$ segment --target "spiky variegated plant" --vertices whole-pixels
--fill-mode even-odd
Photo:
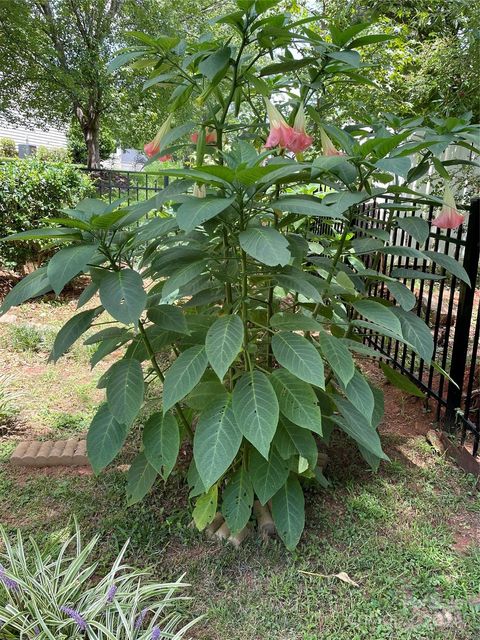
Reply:
[[[149,382],[156,377],[163,383],[163,409],[149,418],[142,428],[143,445],[128,474],[129,501],[139,500],[149,491],[159,474],[166,481],[175,466],[182,439],[193,441],[193,457],[188,474],[197,526],[204,529],[219,507],[233,533],[248,523],[255,495],[264,504],[270,500],[278,532],[288,548],[296,547],[304,526],[303,478],[325,482],[317,467],[317,445],[337,428],[346,432],[374,468],[385,458],[376,429],[382,417],[382,396],[357,367],[354,354],[375,355],[361,343],[364,330],[400,339],[429,363],[433,350],[432,335],[415,311],[414,278],[442,277],[406,269],[402,260],[433,261],[465,280],[465,271],[450,257],[390,243],[390,231],[397,226],[423,245],[429,235],[429,223],[413,211],[425,203],[442,202],[415,192],[410,185],[432,167],[446,179],[448,164],[438,159],[451,142],[472,148],[474,132],[465,120],[450,118],[444,122],[401,121],[392,116],[383,125],[328,127],[328,97],[338,82],[359,82],[372,91],[358,48],[389,39],[386,35],[359,35],[365,24],[340,31],[332,26],[327,40],[313,17],[297,20],[275,10],[278,0],[237,0],[237,10],[217,20],[226,37],[204,36],[195,41],[135,34],[140,45],[121,54],[111,67],[134,61],[140,68],[153,67],[146,88],[161,84],[171,86],[171,118],[145,150],[154,159],[191,157],[192,167],[160,171],[171,178],[168,188],[147,201],[129,207],[86,199],[53,226],[10,239],[47,237],[65,245],[47,264],[23,280],[6,298],[2,310],[53,289],[58,294],[71,278],[84,271],[93,279],[78,302],[81,308],[98,292],[99,305],[79,312],[59,332],[51,357],[56,362],[85,331],[96,325],[100,330],[87,341],[98,345],[92,365],[121,347],[122,354],[101,379],[107,398],[93,419],[88,436],[88,452],[95,472],[99,472],[117,456],[141,409]],[[379,195],[389,198],[384,221],[372,221],[358,206]],[[197,122],[172,123],[175,113],[189,100],[198,112]],[[398,267],[389,278],[379,272],[383,255],[397,255]],[[322,235],[312,232],[312,222],[321,220],[329,232]],[[375,283],[382,283],[383,298],[370,294]],[[152,209],[158,211],[154,219],[144,219]],[[392,379],[403,384],[401,376],[389,373]]]
[[[179,595],[188,586],[180,580],[170,583],[156,583],[148,571],[135,569],[125,563],[124,558],[128,542],[124,546],[107,574],[100,579],[92,580],[99,564],[91,559],[98,541],[98,536],[84,546],[77,526],[74,535],[67,538],[56,554],[42,552],[33,539],[25,543],[19,530],[16,540],[12,542],[3,528],[0,528],[1,552],[0,559],[0,638],[7,640],[21,639],[50,640],[158,640],[164,638],[182,640],[199,619],[183,624],[182,617],[178,612],[179,604],[186,597]]]

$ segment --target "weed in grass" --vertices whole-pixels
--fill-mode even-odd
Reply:
[[[20,394],[12,389],[12,377],[5,375],[0,375],[0,429],[6,426],[18,412],[18,408],[16,404]]]
[[[64,412],[60,412],[55,414],[52,413],[52,420],[50,424],[55,431],[59,431],[63,433],[70,433],[74,434],[86,431],[91,421],[91,416],[87,414],[83,413],[72,414]]]
[[[48,328],[39,327],[25,324],[26,325],[13,325],[9,327],[8,335],[7,339],[9,348],[18,352],[36,352],[43,351],[47,352],[51,350],[56,335],[56,331]]]

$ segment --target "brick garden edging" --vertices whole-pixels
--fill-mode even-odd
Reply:
[[[10,459],[11,463],[17,466],[40,467],[71,466],[85,466],[89,465],[86,450],[86,439],[72,438],[66,440],[36,442],[38,441],[25,441],[18,444]]]

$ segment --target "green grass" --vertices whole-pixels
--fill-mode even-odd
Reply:
[[[209,613],[194,637],[203,640],[232,639],[293,640],[387,640],[474,640],[480,632],[480,614],[470,602],[480,593],[480,545],[460,553],[452,548],[455,519],[480,516],[480,499],[470,478],[417,444],[421,466],[414,466],[397,459],[393,465],[385,465],[377,476],[358,463],[346,469],[333,450],[330,475],[333,485],[330,491],[307,491],[307,528],[297,552],[290,554],[274,541],[265,546],[254,536],[239,550],[208,540],[188,526],[190,518],[185,486],[177,474],[167,486],[159,482],[153,494],[144,502],[127,509],[124,496],[125,474],[111,469],[98,478],[91,476],[30,474],[26,477],[10,473],[5,464],[0,474],[0,513],[12,533],[17,525],[47,546],[55,544],[75,515],[85,535],[101,534],[99,565],[107,567],[127,537],[131,539],[130,560],[138,565],[153,566],[157,577],[168,580],[186,571],[195,599],[187,606],[189,613]],[[344,583],[333,575],[343,571],[359,584],[359,589]],[[438,619],[445,611],[453,617],[451,626],[438,627]],[[301,570],[332,577],[307,576]]]

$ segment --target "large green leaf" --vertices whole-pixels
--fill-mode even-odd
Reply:
[[[446,254],[433,251],[423,251],[424,255],[425,255],[432,260],[469,286],[471,286],[470,279],[463,266],[454,258]]]
[[[370,424],[372,422],[375,403],[374,395],[370,386],[362,373],[356,368],[354,375],[349,382],[343,389],[347,398],[367,419]]]
[[[203,345],[195,345],[182,353],[169,368],[165,376],[163,392],[163,412],[166,413],[173,406],[187,395],[199,382],[208,364],[207,356]]]
[[[192,231],[199,225],[215,217],[225,210],[234,202],[235,198],[220,198],[213,196],[209,196],[202,198],[191,196],[181,204],[176,213],[176,218],[179,228],[188,233]]]
[[[322,359],[314,345],[305,338],[296,333],[283,331],[274,335],[272,339],[272,347],[273,353],[279,364],[284,367],[293,374],[302,380],[324,389],[325,387],[324,367]]]
[[[114,459],[121,449],[127,436],[129,428],[126,424],[118,422],[109,410],[108,405],[105,403],[100,406],[91,423],[89,429],[87,436],[87,452],[90,463],[95,474],[97,474],[109,464]]]
[[[413,312],[409,312],[397,307],[393,307],[392,311],[400,321],[401,327],[401,333],[404,339],[419,355],[423,359],[427,362],[430,362],[433,356],[434,346],[434,342],[432,333],[429,328],[423,320]]]
[[[390,292],[404,310],[409,311],[414,308],[417,302],[417,299],[414,293],[407,287],[403,284],[399,282],[393,282],[387,281],[386,285]]]
[[[322,298],[319,291],[309,279],[308,275],[297,269],[291,269],[290,273],[282,274],[276,274],[275,277],[279,286],[288,290],[298,292],[306,298],[314,301],[315,302],[322,302]]]
[[[203,411],[212,403],[218,399],[226,400],[227,392],[223,384],[217,379],[214,380],[207,380],[199,383],[186,398],[185,402],[189,407],[198,411]]]
[[[280,409],[283,415],[295,424],[301,427],[311,430],[322,436],[322,426],[321,413],[317,402],[317,398],[311,386],[298,378],[285,369],[276,369],[271,376],[271,381],[278,398]]]
[[[223,492],[222,507],[222,513],[229,528],[232,534],[235,534],[243,529],[249,521],[253,506],[254,496],[252,484],[248,474],[242,466],[231,478]]]
[[[385,363],[381,361],[380,366],[385,376],[390,383],[401,390],[407,393],[418,397],[425,398],[425,395],[407,376],[392,368]]]
[[[379,436],[375,428],[355,406],[347,400],[335,395],[335,402],[339,411],[341,412],[342,416],[331,416],[331,419],[344,431],[360,445],[378,457],[388,461],[388,457],[382,450]]]
[[[130,424],[134,421],[139,412],[143,402],[144,392],[144,387],[143,372],[140,363],[134,359],[122,359],[112,365],[109,370],[106,388],[106,394],[109,410],[115,418],[123,423]]]
[[[232,405],[238,427],[242,433],[267,460],[270,446],[277,427],[279,415],[279,407],[276,395],[268,378],[264,373],[257,371],[245,373],[236,383],[233,393]]]
[[[60,293],[65,285],[73,278],[85,269],[97,250],[97,246],[92,244],[85,245],[74,245],[58,251],[50,260],[47,267],[47,275],[50,283],[56,294]]]
[[[219,479],[228,468],[238,452],[242,439],[242,434],[236,422],[232,407],[231,397],[218,399],[201,414],[195,431],[193,447],[196,466],[204,487],[208,488]]]
[[[147,299],[147,295],[143,288],[143,283],[141,275],[137,272],[131,269],[123,269],[116,271],[112,271],[102,278],[100,283],[99,290],[100,298],[103,305],[110,315],[116,320],[125,324],[136,323],[145,307]]]
[[[387,306],[373,300],[360,300],[352,305],[358,313],[370,321],[385,327],[396,333],[401,335],[402,333],[401,325],[398,319]]]
[[[412,216],[410,217],[398,218],[397,223],[399,227],[410,235],[421,245],[425,244],[430,232],[430,224],[422,218],[417,216]]]
[[[5,314],[12,306],[17,306],[30,299],[44,294],[52,290],[47,275],[47,267],[41,267],[21,280],[6,296],[0,308],[0,314]]]
[[[283,486],[287,479],[289,474],[289,463],[281,457],[273,447],[267,460],[254,448],[250,454],[249,465],[250,475],[255,493],[262,505],[265,505],[276,492]]]
[[[215,50],[214,53],[210,54],[199,63],[199,69],[201,73],[209,79],[212,84],[216,84],[226,71],[229,64],[231,53],[231,47],[225,46]]]
[[[195,524],[199,530],[203,530],[214,518],[217,510],[218,498],[218,485],[214,484],[207,492],[199,496],[192,514]]]
[[[261,226],[259,227],[251,227],[240,233],[239,237],[240,245],[246,253],[263,264],[271,266],[279,265],[284,266],[288,264],[291,258],[290,252],[288,248],[288,240],[274,228]]]
[[[348,349],[339,338],[325,332],[319,334],[321,351],[333,371],[339,380],[346,386],[354,375],[355,368],[353,359]]]
[[[157,472],[154,468],[148,461],[144,453],[141,451],[133,461],[127,475],[127,504],[131,505],[142,500],[152,487],[157,476]]]
[[[208,359],[212,367],[221,381],[231,365],[240,351],[242,346],[244,335],[244,327],[241,318],[237,315],[220,316],[211,326],[208,331],[206,337],[205,346]]]
[[[188,334],[189,332],[185,317],[185,316],[180,308],[172,305],[162,304],[149,309],[147,313],[148,318],[156,325],[161,328],[175,333]]]
[[[177,222],[175,218],[164,218],[156,217],[139,227],[132,242],[132,247],[137,247],[152,240],[156,240],[166,235],[178,227]]]
[[[305,523],[304,500],[303,491],[297,478],[291,475],[286,483],[272,498],[272,515],[276,526],[277,532],[287,548],[291,551],[297,546],[303,531]]]
[[[371,194],[365,191],[359,192],[343,191],[331,192],[326,195],[323,200],[323,203],[330,206],[327,207],[331,210],[330,217],[337,217],[346,212],[349,208],[372,198],[373,196],[383,192],[382,188],[377,190],[373,189]]]
[[[382,170],[392,174],[395,174],[400,176],[406,178],[410,169],[411,165],[411,161],[409,157],[389,157],[378,160],[375,164],[375,166]]]
[[[81,239],[81,234],[69,228],[55,228],[50,227],[46,228],[38,228],[19,232],[0,239],[0,242],[9,241],[45,240],[52,239],[73,240],[77,240]]]
[[[143,431],[143,443],[145,456],[150,464],[162,477],[166,481],[175,466],[180,446],[180,436],[178,424],[174,416],[170,412],[164,415],[159,412],[152,414],[145,424]]]
[[[101,306],[96,308],[83,311],[70,318],[57,334],[49,357],[49,361],[56,362],[75,342],[90,326],[94,318],[104,310]]]
[[[300,331],[308,331],[315,332],[319,331],[323,328],[321,324],[313,318],[299,313],[278,312],[271,317],[270,321],[270,325],[276,329]]]
[[[166,298],[179,289],[189,283],[205,271],[207,265],[206,261],[202,259],[193,262],[189,262],[173,272],[163,287],[162,292],[163,297]]]
[[[317,444],[313,435],[309,430],[299,427],[287,420],[283,419],[280,424],[281,430],[286,436],[298,455],[304,458],[308,461],[310,469],[315,469],[318,458],[318,449]]]
[[[314,196],[288,195],[280,198],[272,202],[272,207],[278,210],[311,217],[323,217],[339,219],[344,219],[342,213],[325,205],[321,199]]]

